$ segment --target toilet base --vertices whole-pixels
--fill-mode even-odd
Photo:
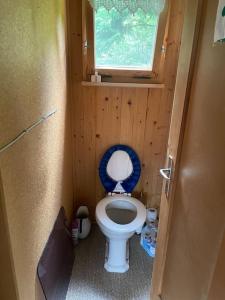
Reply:
[[[129,269],[129,240],[126,241],[126,257],[123,264],[116,264],[112,265],[110,260],[109,257],[109,240],[106,241],[105,255],[105,259],[104,268],[105,268],[107,272],[116,273],[124,273],[128,271]]]

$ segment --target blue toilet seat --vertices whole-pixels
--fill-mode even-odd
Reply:
[[[127,193],[131,193],[135,187],[139,180],[141,172],[141,165],[138,156],[134,150],[128,146],[119,144],[111,147],[106,151],[101,160],[99,168],[99,175],[102,183],[105,189],[108,193],[114,191],[116,186],[117,186],[118,182],[114,180],[108,175],[107,170],[107,166],[110,159],[114,152],[119,150],[124,151],[129,155],[131,161],[133,166],[133,170],[131,175],[120,183],[126,194]]]

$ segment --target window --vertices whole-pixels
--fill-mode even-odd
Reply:
[[[91,0],[84,0],[83,6],[83,79],[90,81],[90,75],[97,71],[101,74],[104,81],[148,82],[160,82],[163,70],[165,54],[163,50],[166,32],[167,14],[167,9],[165,8],[162,13],[145,12],[139,8],[133,13],[127,8],[119,11],[115,8],[107,9],[102,6],[95,10],[90,4]]]
[[[144,13],[140,8],[134,15],[127,9],[119,13],[115,8],[108,11],[102,6],[95,14],[94,20],[95,54],[95,69],[120,69],[152,71],[158,25],[158,16]]]

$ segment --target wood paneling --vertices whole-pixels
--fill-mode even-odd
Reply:
[[[162,119],[162,110],[163,94],[161,90],[155,89],[116,88],[100,87],[84,87],[79,84],[76,101],[74,101],[74,136],[74,156],[75,190],[76,204],[88,203],[93,215],[96,204],[104,195],[104,190],[98,176],[98,166],[101,158],[107,148],[117,143],[126,144],[135,149],[139,156],[142,163],[142,176],[135,190],[138,195],[143,194],[143,201],[148,205],[158,206],[159,202],[162,182],[158,174],[160,168],[163,164],[167,134],[167,127]]]
[[[118,87],[122,87],[139,88],[151,88],[162,89],[166,86],[164,84],[158,83],[138,83],[132,82],[134,83],[128,82],[111,82],[107,81],[103,82],[104,81],[99,82],[83,81],[82,80],[82,85],[85,86],[99,86]]]
[[[77,1],[69,1],[68,12],[70,19],[69,29],[72,89],[73,111],[73,134],[74,156],[73,162],[74,170],[75,200],[77,205],[85,202],[90,208],[93,217],[96,204],[104,196],[104,191],[99,180],[98,171],[99,162],[106,149],[114,144],[123,143],[133,147],[139,155],[142,165],[142,176],[135,190],[135,196],[142,197],[142,201],[149,206],[159,206],[162,182],[159,176],[159,170],[164,164],[175,81],[183,20],[182,7],[182,0],[170,1],[170,8],[167,32],[167,50],[165,56],[165,66],[163,82],[166,86],[161,89],[121,87],[103,87],[82,86],[82,49],[81,45],[82,28],[81,7],[82,1]]]

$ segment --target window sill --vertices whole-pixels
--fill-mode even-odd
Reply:
[[[160,89],[164,89],[165,87],[165,85],[164,84],[154,83],[156,84],[138,83],[121,83],[103,82],[95,82],[83,81],[81,82],[82,86],[89,86],[110,87],[119,87],[136,88],[143,88]]]

